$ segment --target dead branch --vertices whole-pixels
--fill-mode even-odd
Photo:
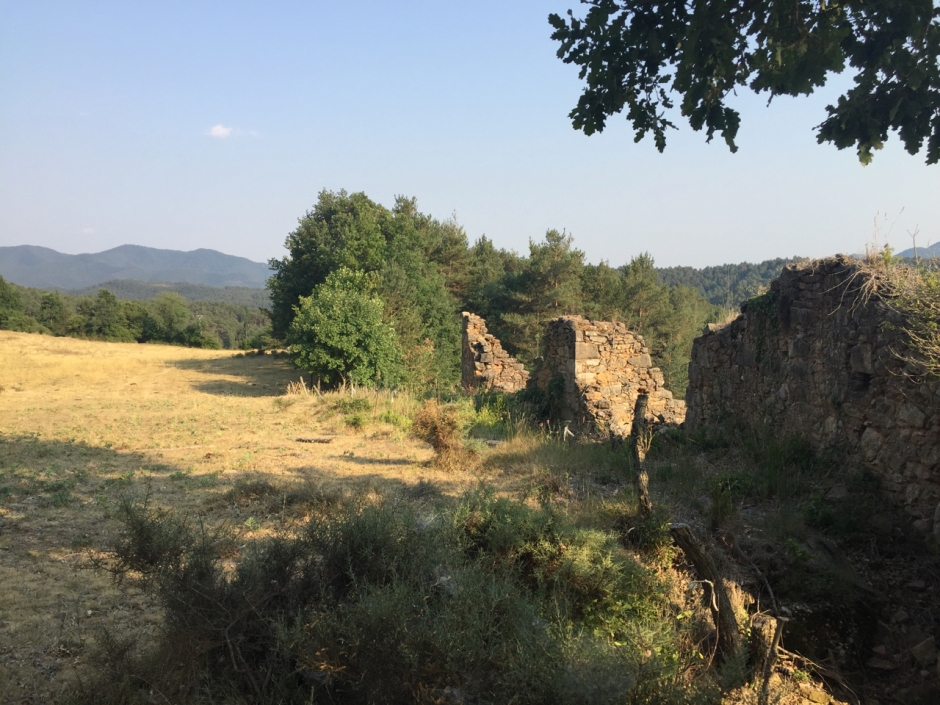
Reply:
[[[731,603],[716,564],[693,534],[687,524],[675,523],[670,525],[670,532],[673,538],[701,579],[710,586],[709,605],[715,626],[717,638],[717,655],[720,661],[736,652],[739,646],[740,635],[738,626]]]

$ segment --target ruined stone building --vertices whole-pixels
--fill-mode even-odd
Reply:
[[[787,265],[768,293],[745,304],[739,317],[724,328],[712,326],[694,342],[689,372],[687,431],[716,430],[729,426],[770,428],[778,437],[797,436],[810,442],[818,449],[835,448],[847,455],[850,464],[871,468],[891,497],[913,515],[922,531],[940,527],[940,381],[916,375],[917,368],[906,362],[899,326],[903,319],[877,295],[867,297],[862,286],[867,277],[851,259],[841,257],[810,263]]]
[[[467,390],[477,388],[507,392],[514,392],[524,388],[529,378],[529,374],[520,363],[510,356],[502,347],[499,340],[487,332],[485,321],[478,316],[463,311],[462,356],[462,384]]]
[[[483,318],[463,312],[462,383],[466,389],[482,388],[511,392],[533,385],[556,397],[563,418],[573,431],[591,432],[609,430],[619,435],[629,435],[636,398],[641,393],[649,393],[648,414],[650,419],[679,425],[685,417],[685,404],[665,389],[663,375],[653,364],[642,337],[631,333],[622,323],[594,322],[578,316],[561,317],[548,322],[543,343],[543,356],[531,380],[523,366],[504,351],[498,339],[488,333]]]
[[[681,423],[685,416],[685,402],[675,399],[665,387],[662,372],[654,366],[643,338],[630,332],[623,323],[597,322],[577,316],[566,316],[549,321],[543,345],[543,357],[530,382],[545,391],[561,395],[563,417],[579,430],[609,430],[618,435],[629,435],[637,396],[642,393],[649,393],[648,418],[668,423]]]

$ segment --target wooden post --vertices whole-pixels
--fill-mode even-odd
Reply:
[[[652,505],[649,494],[648,481],[648,475],[645,468],[645,460],[646,454],[649,449],[649,429],[645,417],[649,394],[642,393],[637,396],[631,430],[631,448],[634,471],[634,485],[638,500],[641,515],[645,518],[649,518],[652,513]]]
[[[670,533],[693,567],[703,583],[708,585],[709,604],[717,634],[717,655],[720,660],[736,652],[739,645],[740,633],[732,607],[716,564],[693,535],[689,526],[682,523],[675,523],[670,526]]]

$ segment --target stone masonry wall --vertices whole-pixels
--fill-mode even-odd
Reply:
[[[462,370],[462,385],[468,389],[477,388],[492,389],[507,392],[514,392],[524,388],[529,378],[529,374],[520,363],[510,356],[502,347],[498,339],[488,333],[483,319],[471,313],[463,312]]]
[[[742,305],[742,315],[722,329],[712,326],[694,342],[689,370],[687,430],[716,429],[729,422],[741,426],[765,424],[779,436],[797,435],[819,448],[836,447],[848,455],[849,463],[868,467],[881,479],[883,488],[915,517],[916,527],[940,531],[940,381],[905,374],[916,371],[894,352],[903,349],[897,329],[901,317],[876,296],[866,299],[860,289],[866,277],[851,260],[839,257],[817,262],[786,266],[767,294]]]
[[[584,430],[608,428],[617,435],[629,435],[637,396],[644,391],[649,394],[648,418],[669,423],[681,423],[685,416],[685,404],[665,389],[663,376],[659,368],[653,367],[649,352],[641,336],[631,333],[622,323],[594,322],[575,315],[552,320],[547,326],[542,362],[533,374],[532,383],[546,391],[552,391],[552,379],[558,379],[563,386],[563,416],[577,428]]]

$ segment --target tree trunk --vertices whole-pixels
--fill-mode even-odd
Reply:
[[[645,417],[649,394],[642,393],[637,397],[631,431],[631,448],[634,471],[634,485],[641,515],[645,518],[649,518],[652,512],[652,505],[649,494],[648,481],[648,475],[645,468],[645,459],[649,446],[649,431]]]
[[[709,605],[717,633],[717,644],[716,655],[720,660],[734,654],[738,648],[740,634],[732,606],[715,563],[695,537],[687,524],[675,523],[670,526],[670,533],[693,567],[701,580],[708,586]]]

